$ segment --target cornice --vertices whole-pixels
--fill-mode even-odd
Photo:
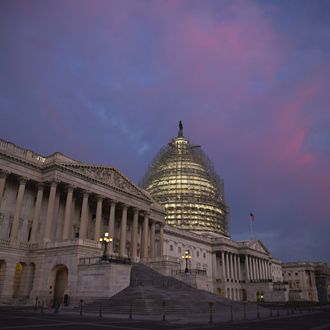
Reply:
[[[31,168],[39,170],[41,174],[43,168],[42,164],[38,164],[35,162],[25,158],[21,157],[18,155],[13,154],[9,154],[0,150],[0,155],[4,158],[5,158],[16,161],[18,163],[24,164],[25,166],[27,165]]]
[[[177,228],[167,224],[165,224],[164,231],[165,234],[172,234],[177,236],[178,237],[186,239],[192,239],[200,243],[201,243],[212,246],[212,244],[211,240],[207,237],[201,236],[197,234]]]

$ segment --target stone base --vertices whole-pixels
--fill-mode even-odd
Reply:
[[[78,270],[78,277],[77,298],[85,300],[94,300],[100,298],[109,298],[129,286],[130,282],[131,265],[123,264],[101,263],[102,264],[83,265],[79,265]]]

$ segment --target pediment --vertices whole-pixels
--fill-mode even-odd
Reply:
[[[144,192],[126,177],[116,169],[113,167],[100,166],[79,164],[65,163],[66,164],[61,164],[61,166],[85,177],[109,186],[126,192],[145,199],[151,199]]]
[[[269,252],[262,242],[259,240],[251,240],[253,241],[248,241],[245,245],[249,247],[249,248],[262,253],[269,254]]]

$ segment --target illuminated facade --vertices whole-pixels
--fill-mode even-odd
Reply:
[[[227,210],[224,198],[224,191],[223,182],[216,173],[209,159],[202,150],[200,146],[190,144],[189,139],[183,136],[183,129],[182,124],[180,121],[178,136],[172,139],[167,146],[163,147],[153,160],[147,172],[142,180],[141,184],[151,195],[155,200],[164,206],[167,212],[166,218],[166,223],[179,228],[196,232],[218,233],[228,236],[227,214]]]

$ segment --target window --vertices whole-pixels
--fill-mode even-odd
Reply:
[[[199,251],[197,251],[196,254],[197,257],[199,257]]]
[[[206,253],[204,251],[203,256],[204,260],[206,257]]]
[[[170,251],[173,251],[173,245],[170,245]]]
[[[181,247],[178,247],[178,253],[181,253]]]

